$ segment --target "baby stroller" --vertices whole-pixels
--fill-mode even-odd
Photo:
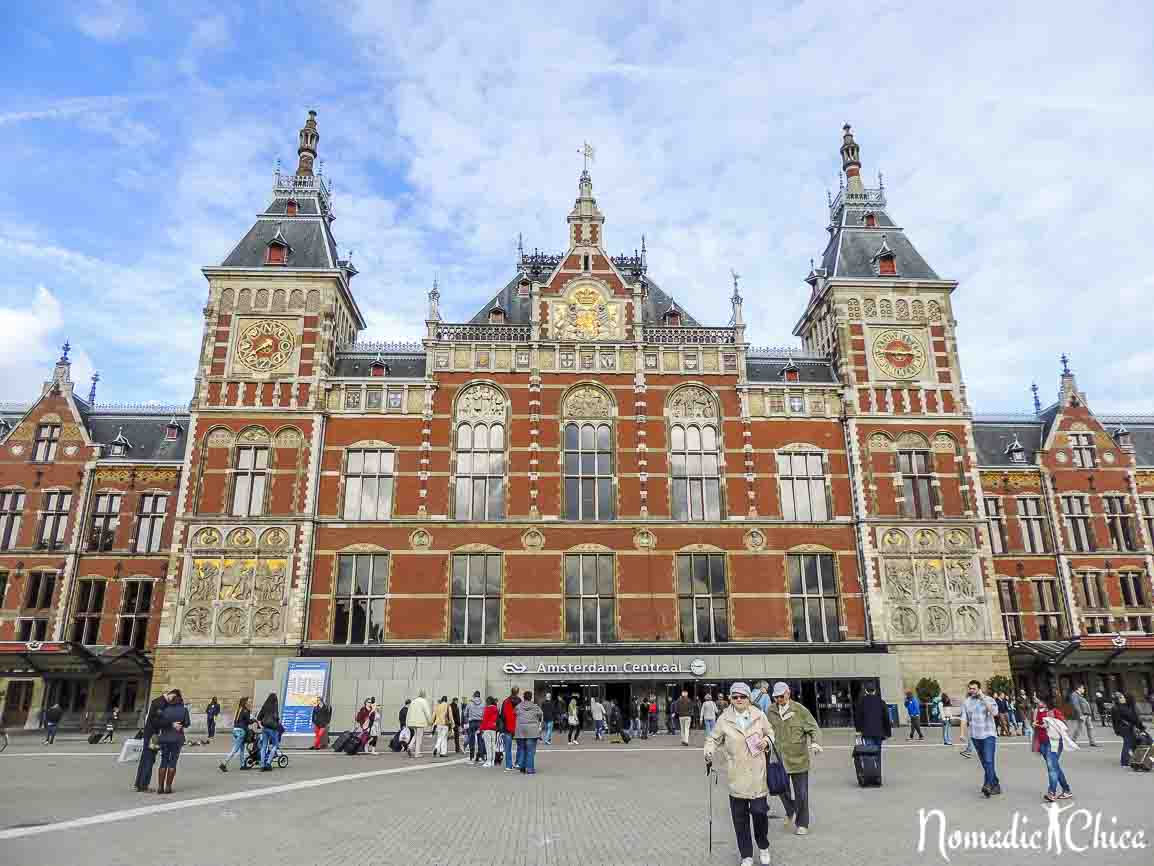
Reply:
[[[246,736],[247,750],[241,766],[242,769],[252,769],[261,766],[261,737],[259,733],[254,733],[250,731]],[[270,759],[270,764],[282,769],[287,767],[289,763],[288,756],[282,752],[278,742]]]

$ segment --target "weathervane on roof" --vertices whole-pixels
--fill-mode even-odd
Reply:
[[[583,155],[584,163],[583,171],[587,172],[589,164],[595,157],[595,150],[593,146],[586,141],[578,152]]]
[[[731,275],[733,283],[733,300],[740,301],[741,297],[739,291],[739,280],[741,276],[737,271],[731,268]]]
[[[1066,376],[1070,375],[1071,372],[1069,366],[1069,359],[1066,353],[1064,353],[1060,356],[1060,360],[1062,365],[1062,374]]]
[[[1033,382],[1031,385],[1035,415],[1040,415],[1042,408],[1039,396],[1039,389],[1037,383]]]
[[[91,384],[88,402],[91,407],[95,404],[97,389],[97,384],[100,380],[100,375],[98,371],[94,371],[91,377]]]

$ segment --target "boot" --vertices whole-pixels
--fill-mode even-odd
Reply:
[[[165,785],[168,771],[167,768],[161,768],[157,770],[158,778],[156,792],[159,796],[165,794]]]
[[[167,783],[165,793],[168,794],[172,794],[173,790],[172,786],[175,775],[176,769],[171,767],[168,771],[167,779]]]

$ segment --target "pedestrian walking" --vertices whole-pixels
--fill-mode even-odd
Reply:
[[[1039,699],[1037,712],[1033,720],[1033,735],[1032,749],[1041,755],[1046,767],[1047,775],[1047,789],[1043,799],[1049,802],[1071,799],[1073,795],[1060,763],[1061,754],[1065,748],[1078,749],[1078,745],[1070,735],[1063,715],[1047,696],[1042,695]]]
[[[166,691],[160,695],[151,702],[145,716],[145,721],[139,735],[144,744],[138,764],[134,788],[139,792],[148,792],[159,744],[153,741],[157,734],[161,711],[167,706],[170,695]]]
[[[1107,717],[1106,698],[1102,690],[1097,690],[1095,696],[1095,705],[1097,712],[1099,724],[1104,727],[1107,725]]]
[[[244,697],[239,700],[235,713],[232,734],[233,740],[231,749],[224,761],[220,763],[219,768],[222,772],[228,772],[228,765],[234,756],[240,756],[240,766],[244,766],[244,748],[252,721],[249,698]]]
[[[994,696],[995,702],[998,709],[998,714],[996,720],[996,726],[999,734],[1003,736],[1012,736],[1012,730],[1010,726],[1010,703],[1005,693],[1001,692],[997,692]]]
[[[969,732],[970,743],[977,754],[983,768],[984,778],[981,790],[985,797],[1002,793],[996,770],[996,761],[997,733],[996,720],[998,713],[997,705],[993,698],[982,693],[980,681],[975,679],[968,682],[967,695],[962,708],[962,717],[965,721]]]
[[[942,721],[942,725],[943,745],[952,746],[952,730],[953,720],[959,716],[959,708],[954,707],[951,698],[944,692],[938,696],[939,706],[939,716]]]
[[[781,800],[786,812],[785,827],[795,826],[796,835],[807,835],[810,823],[809,796],[808,786],[811,755],[821,753],[823,749],[820,743],[820,731],[810,711],[802,704],[792,701],[789,688],[785,682],[776,682],[772,692],[773,701],[768,716],[783,765],[788,775],[792,791],[781,794]]]
[[[533,692],[525,691],[516,707],[515,714],[515,736],[517,740],[517,767],[522,774],[535,774],[535,755],[537,744],[541,734],[543,714],[541,708],[533,700]]]
[[[261,772],[271,772],[272,768],[271,764],[272,758],[279,746],[280,738],[284,730],[282,726],[279,705],[279,699],[275,693],[269,693],[257,714],[257,719],[261,727]]]
[[[190,716],[179,689],[172,689],[169,694],[169,701],[160,712],[157,724],[157,736],[160,755],[157,794],[173,794],[172,786],[181,749],[185,741],[185,732],[191,724]]]
[[[649,734],[654,737],[658,731],[658,704],[656,695],[651,693],[648,705],[648,717]]]
[[[705,738],[704,751],[707,773],[712,772],[713,758],[719,748],[725,753],[731,815],[742,866],[753,866],[753,846],[756,841],[760,864],[771,864],[771,855],[768,834],[769,810],[767,796],[766,753],[775,739],[775,732],[764,713],[750,702],[750,688],[745,682],[735,682],[730,689],[732,704],[717,720],[716,724]]]
[[[1092,706],[1086,698],[1084,685],[1080,685],[1071,691],[1069,700],[1071,711],[1069,734],[1071,740],[1077,744],[1083,729],[1087,732],[1089,745],[1093,747],[1098,747],[1093,731]]]
[[[482,736],[481,754],[485,755],[484,767],[493,767],[496,754],[496,740],[498,723],[500,714],[496,699],[490,695],[483,710],[479,730]]]
[[[432,723],[435,733],[433,752],[433,757],[447,757],[448,737],[452,719],[449,701],[447,696],[443,695],[434,709]]]
[[[44,744],[54,744],[59,724],[63,716],[64,712],[61,706],[58,702],[54,702],[44,714],[46,733]]]
[[[572,695],[569,702],[567,710],[567,727],[568,744],[572,745],[579,744],[579,739],[581,731],[581,712],[576,695]]]
[[[768,681],[763,679],[756,683],[751,694],[751,705],[758,707],[762,712],[768,716],[769,710],[773,702],[771,699],[769,685]]]
[[[921,728],[921,705],[919,700],[915,694],[911,691],[907,690],[905,700],[905,707],[909,716],[909,732],[907,736],[907,740],[912,740],[915,734],[924,741],[924,735]]]
[[[484,705],[481,699],[480,690],[474,692],[472,697],[464,709],[464,718],[468,731],[467,738],[470,760],[474,763],[479,763],[485,757],[485,748],[483,739],[480,733],[481,722],[484,714]]]
[[[623,726],[625,723],[622,712],[615,699],[610,699],[608,706],[606,710],[608,731],[611,743],[618,744],[622,743],[622,738]]]
[[[379,725],[379,711],[376,705],[375,697],[369,697],[363,704],[354,717],[355,722],[360,730],[359,736],[363,738],[365,745],[365,753],[370,754],[377,754],[372,732],[375,725]]]
[[[675,708],[679,722],[682,746],[690,746],[690,729],[693,718],[693,704],[690,698],[687,690],[683,690],[680,695],[675,704]]]
[[[1014,707],[1019,726],[1019,734],[1025,736],[1028,731],[1032,731],[1032,710],[1030,702],[1024,690],[1019,690],[1014,701]]]
[[[424,731],[429,727],[433,720],[433,713],[424,690],[419,690],[417,697],[408,704],[405,724],[409,728],[411,735],[407,751],[410,757],[420,758]]]
[[[701,705],[700,714],[700,718],[706,736],[708,737],[712,732],[718,717],[718,709],[716,703],[713,701],[711,693],[706,693],[705,698]]]
[[[1116,697],[1111,713],[1113,722],[1113,730],[1122,740],[1120,763],[1123,768],[1128,768],[1130,764],[1131,754],[1134,748],[1137,735],[1146,731],[1138,716],[1132,695],[1119,693]]]
[[[557,707],[550,692],[546,692],[544,700],[540,704],[542,710],[543,726],[541,741],[546,746],[551,745],[551,740],[557,715]]]
[[[399,732],[404,731],[407,727],[407,717],[410,705],[411,705],[411,699],[406,699],[403,704],[398,713],[399,727]]]
[[[594,725],[594,734],[595,740],[600,740],[604,738],[606,730],[606,719],[605,708],[597,696],[592,696],[590,703],[590,715]]]
[[[320,750],[327,747],[327,732],[332,718],[332,707],[326,703],[322,697],[317,697],[310,719],[314,729],[314,742],[309,750]]]
[[[892,723],[887,707],[877,692],[877,685],[871,682],[866,684],[864,693],[859,700],[855,708],[855,729],[861,736],[864,743],[877,746],[880,750],[884,741],[892,736]]]
[[[512,771],[515,767],[513,745],[516,728],[516,708],[521,700],[519,687],[513,686],[510,691],[510,695],[501,703],[498,729],[502,738],[505,771]]]
[[[119,720],[119,708],[115,707],[106,714],[105,725],[105,734],[101,742],[113,743],[114,736]]]
[[[463,698],[454,697],[450,703],[451,734],[453,739],[454,749],[454,754],[460,754],[461,751],[460,742],[462,723],[461,703],[465,702]]]
[[[215,695],[213,695],[205,709],[206,718],[207,734],[209,741],[215,737],[216,727],[216,719],[220,712],[220,705]]]

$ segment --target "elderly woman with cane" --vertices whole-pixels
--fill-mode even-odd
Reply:
[[[713,729],[706,738],[704,750],[707,772],[711,771],[714,754],[720,749],[725,755],[731,814],[741,857],[741,866],[753,866],[753,841],[758,844],[760,864],[771,863],[768,834],[767,769],[766,753],[772,746],[774,738],[773,730],[761,709],[752,705],[750,687],[744,682],[735,682],[730,689],[730,704],[719,717]]]

